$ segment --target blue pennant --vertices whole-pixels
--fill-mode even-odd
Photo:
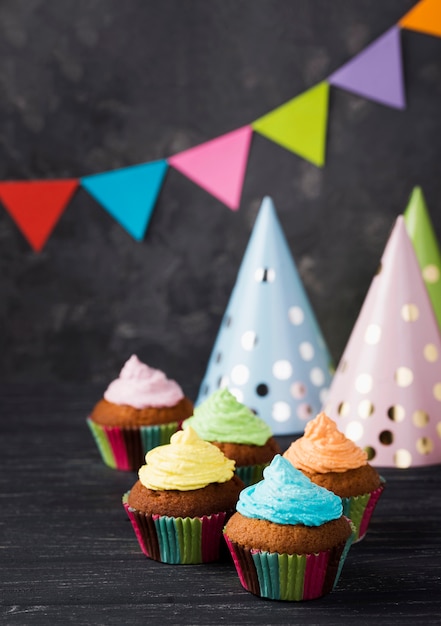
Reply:
[[[81,184],[112,217],[133,237],[139,241],[143,239],[149,222],[168,167],[166,159],[133,166],[113,171],[87,176],[81,179]]]

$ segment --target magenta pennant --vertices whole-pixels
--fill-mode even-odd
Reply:
[[[245,126],[236,130],[182,152],[167,159],[169,165],[173,167],[195,183],[217,198],[231,209],[236,211],[239,207],[253,131],[251,126]]]
[[[330,76],[328,80],[331,85],[342,88],[361,96],[391,107],[405,109],[405,100],[401,48],[400,29],[394,26]]]

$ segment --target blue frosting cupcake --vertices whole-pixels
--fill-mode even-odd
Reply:
[[[341,499],[325,489],[314,484],[303,474],[278,454],[264,472],[264,479],[241,492],[236,512],[225,526],[224,536],[231,553],[241,582],[244,588],[258,596],[281,600],[303,600],[317,598],[331,591],[336,585],[345,559],[353,539],[354,530],[349,519],[343,516]]]

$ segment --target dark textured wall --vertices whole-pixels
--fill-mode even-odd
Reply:
[[[41,254],[33,253],[7,213],[0,208],[0,374],[3,380],[88,381],[106,382],[116,375],[125,359],[134,352],[150,365],[161,368],[181,383],[188,395],[196,394],[263,195],[272,196],[298,268],[335,361],[339,359],[370,284],[396,216],[403,211],[414,184],[422,186],[437,235],[441,239],[441,39],[405,31],[402,37],[408,108],[399,112],[331,87],[327,164],[321,170],[261,137],[254,135],[240,209],[236,214],[174,170],[169,170],[144,242],[137,243],[81,189],[66,210]],[[2,180],[75,177],[166,157],[249,123],[322,80],[395,23],[414,4],[413,0],[186,0],[89,0],[0,0],[0,176]]]

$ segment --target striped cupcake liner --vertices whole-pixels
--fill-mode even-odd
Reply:
[[[263,479],[263,470],[270,464],[265,462],[265,464],[245,466],[236,466],[236,473],[239,478],[243,481],[246,487],[254,484],[258,482]]]
[[[131,522],[142,551],[148,558],[168,564],[197,564],[206,563],[218,560],[223,528],[227,514],[223,512],[207,516],[192,518],[188,517],[184,518],[145,514],[139,512],[128,505],[128,491],[123,497],[123,505]]]
[[[342,497],[343,514],[351,520],[355,527],[356,531],[355,542],[361,541],[365,536],[373,513],[376,505],[385,487],[385,480],[381,477],[381,485],[375,490],[366,494],[346,498]]]
[[[87,423],[94,438],[104,463],[114,469],[129,471],[137,471],[145,462],[145,456],[148,451],[160,445],[168,444],[172,435],[179,429],[181,423],[175,422],[161,425],[133,427],[113,427],[105,426],[95,423],[91,418],[87,418]]]
[[[318,598],[332,591],[335,587],[340,576],[343,565],[353,540],[355,529],[348,541],[325,551],[312,554],[282,554],[252,549],[247,549],[232,541],[224,534],[225,539],[233,559],[242,586],[248,591],[257,596],[274,600],[293,601],[300,601]]]

